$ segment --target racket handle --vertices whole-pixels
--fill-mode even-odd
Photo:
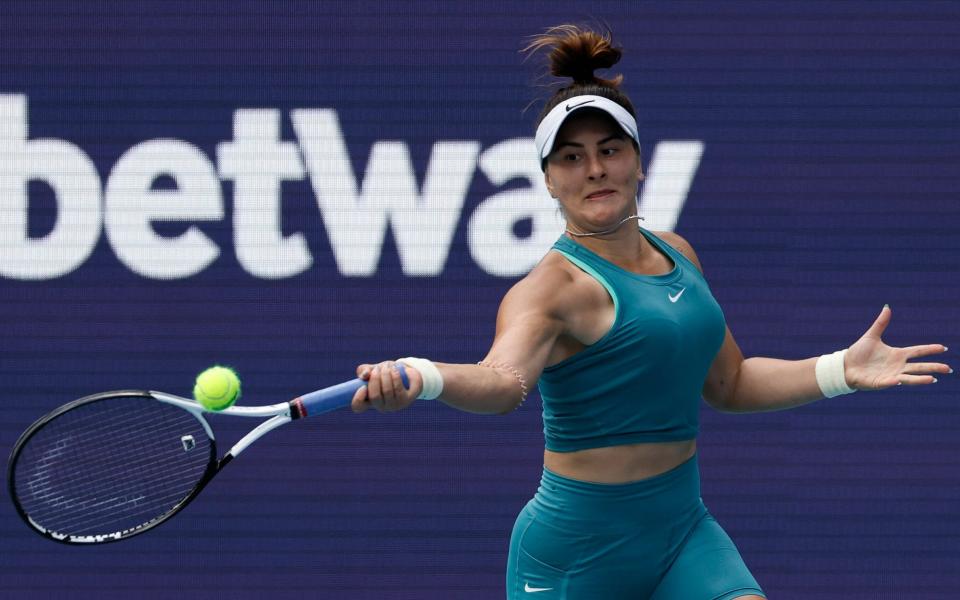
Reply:
[[[291,408],[291,415],[294,419],[317,415],[336,410],[349,406],[356,391],[367,385],[364,380],[357,378],[352,380],[313,392],[302,396],[290,402]],[[404,387],[409,389],[409,379],[403,364],[396,363]]]

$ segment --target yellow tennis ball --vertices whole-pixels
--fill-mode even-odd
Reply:
[[[233,405],[240,395],[240,381],[237,375],[232,369],[221,366],[214,366],[204,371],[197,376],[193,393],[195,400],[207,409],[217,411],[225,409]]]

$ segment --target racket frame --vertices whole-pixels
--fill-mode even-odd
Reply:
[[[119,541],[145,532],[168,520],[192,502],[223,467],[252,443],[270,431],[285,424],[298,417],[299,413],[291,409],[299,400],[257,407],[235,406],[219,411],[209,410],[195,401],[163,392],[140,390],[116,390],[89,395],[62,405],[39,419],[21,434],[14,446],[8,461],[7,488],[16,510],[21,519],[39,534],[48,539],[70,545],[86,545]],[[210,455],[204,472],[191,491],[165,513],[133,528],[107,534],[87,535],[67,534],[50,530],[33,520],[20,503],[17,492],[14,471],[20,450],[33,436],[54,419],[80,406],[97,402],[123,398],[153,400],[176,406],[190,413],[199,421],[210,439]],[[215,434],[203,414],[223,414],[231,416],[257,418],[270,417],[245,435],[222,456],[218,458]]]
[[[18,514],[32,529],[47,539],[70,545],[86,545],[119,541],[145,532],[167,521],[192,502],[221,469],[255,441],[269,432],[293,420],[338,410],[350,405],[353,394],[367,383],[358,378],[300,396],[291,401],[261,406],[233,406],[217,411],[207,409],[194,400],[158,391],[132,390],[109,391],[86,396],[60,406],[30,425],[17,440],[8,459],[7,478],[8,491]],[[111,398],[131,398],[150,399],[178,407],[190,413],[200,422],[210,441],[210,454],[206,469],[191,491],[168,511],[144,523],[123,531],[93,535],[76,535],[50,531],[32,519],[23,508],[17,496],[14,471],[20,451],[27,442],[50,421],[79,406]],[[217,414],[230,416],[267,419],[241,438],[222,457],[218,459],[215,434],[203,414]],[[409,388],[409,379],[403,364],[396,363],[404,387]]]

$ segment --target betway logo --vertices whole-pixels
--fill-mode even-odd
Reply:
[[[233,117],[234,139],[216,145],[216,166],[202,150],[182,139],[152,139],[131,147],[116,161],[103,186],[95,165],[80,147],[58,138],[28,139],[27,97],[20,95],[0,95],[0,276],[26,280],[44,280],[63,276],[79,268],[90,256],[103,233],[117,258],[130,270],[146,278],[167,280],[193,277],[214,262],[222,250],[194,224],[175,237],[158,235],[152,223],[222,221],[225,214],[221,180],[233,181],[233,246],[239,263],[252,276],[267,279],[289,278],[309,269],[314,261],[302,232],[284,237],[281,227],[281,182],[309,179],[336,264],[342,276],[369,277],[376,273],[388,224],[392,230],[404,274],[411,276],[437,276],[443,271],[454,233],[461,219],[466,195],[477,169],[496,187],[517,179],[529,182],[526,188],[513,187],[483,199],[468,217],[468,249],[479,268],[494,276],[513,277],[527,272],[544,254],[564,227],[557,208],[545,189],[532,138],[506,140],[483,150],[476,141],[436,141],[422,185],[418,185],[407,146],[403,141],[379,141],[373,144],[362,181],[353,171],[336,112],[332,109],[299,109],[289,112],[297,142],[279,140],[281,112],[274,109],[237,109]],[[673,230],[704,148],[700,141],[660,141],[654,152],[640,202],[647,229]],[[57,217],[53,230],[42,237],[30,237],[28,230],[29,181],[45,182],[55,192]],[[513,225],[527,218],[532,222],[532,234],[519,239]],[[176,189],[152,189],[159,177],[170,177]]]

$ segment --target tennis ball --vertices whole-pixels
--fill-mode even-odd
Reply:
[[[240,382],[236,373],[229,368],[221,366],[214,366],[204,371],[197,376],[193,394],[195,400],[207,409],[217,411],[225,409],[233,405],[240,395]]]

